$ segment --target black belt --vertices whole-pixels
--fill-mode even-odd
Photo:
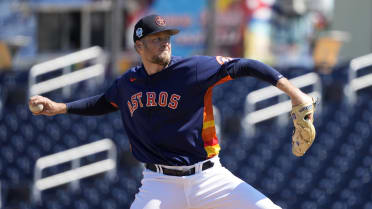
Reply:
[[[161,167],[163,172],[162,173],[166,175],[175,176],[187,176],[195,174],[195,167],[192,168],[187,170],[178,170],[166,168],[162,166]],[[210,168],[214,166],[214,163],[210,161],[207,161],[203,163],[202,167],[202,171],[203,171]],[[146,166],[145,167],[150,170],[156,172],[158,172],[156,167],[155,164],[146,164]]]

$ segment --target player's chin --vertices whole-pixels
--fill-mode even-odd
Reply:
[[[163,53],[162,59],[166,61],[168,64],[171,58],[171,56],[169,52],[165,53]]]
[[[163,53],[165,52],[162,53],[159,55],[153,58],[153,62],[157,64],[165,66],[169,64],[171,56],[170,57],[170,53]]]
[[[166,59],[170,59],[171,53],[169,50],[163,50],[159,55],[159,57],[165,58]]]

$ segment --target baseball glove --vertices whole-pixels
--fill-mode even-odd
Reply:
[[[294,125],[294,129],[292,137],[292,152],[295,156],[299,157],[304,155],[305,153],[310,147],[314,141],[316,133],[313,123],[313,119],[315,108],[317,103],[316,99],[312,98],[312,103],[306,103],[298,105],[292,107],[291,115]]]

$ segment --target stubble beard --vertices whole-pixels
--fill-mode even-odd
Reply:
[[[170,62],[170,52],[168,52],[164,51],[164,52],[158,55],[154,55],[151,59],[152,63],[160,65],[166,67]]]

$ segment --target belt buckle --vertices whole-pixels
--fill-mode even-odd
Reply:
[[[174,169],[166,168],[160,165],[157,165],[153,164],[155,168],[155,172],[157,172],[162,173],[166,175],[177,176],[188,176],[192,175],[196,173],[197,169],[196,170],[197,165],[195,165],[191,168],[187,170],[178,170]],[[210,168],[213,167],[214,163],[209,160],[210,161],[207,161],[197,166],[200,166],[200,172]],[[153,168],[152,170],[154,171]]]
[[[184,170],[176,170],[170,169],[166,170],[169,172],[164,172],[164,174],[168,174],[167,173],[171,175],[178,176],[189,176],[195,174],[195,168],[190,168],[192,169]]]
[[[190,169],[189,169],[185,171],[184,170],[184,175],[187,176],[195,174],[195,167]]]

